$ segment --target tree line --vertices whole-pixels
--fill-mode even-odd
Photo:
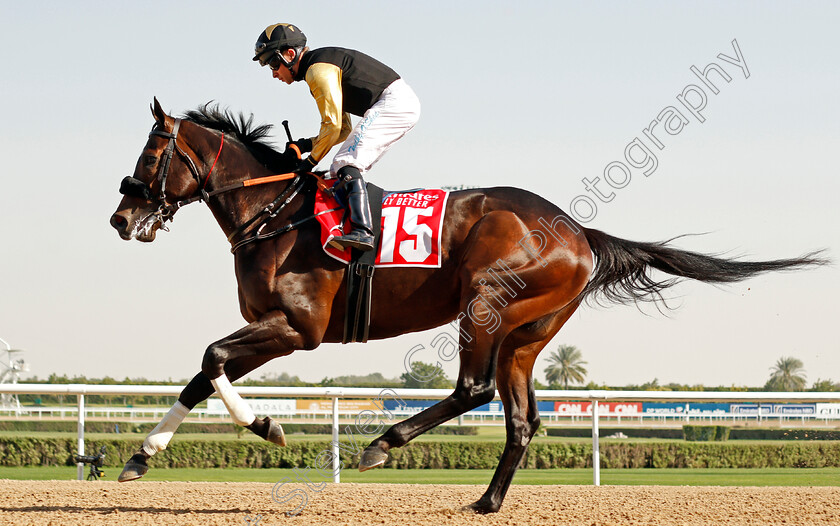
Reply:
[[[672,383],[661,385],[657,378],[640,385],[631,384],[620,388],[628,390],[679,391],[759,391],[778,392],[801,391],[824,392],[840,391],[840,385],[830,379],[818,379],[808,388],[803,361],[793,357],[781,357],[770,369],[770,376],[763,387],[709,387],[701,384],[691,385]],[[588,372],[586,368],[587,362],[583,360],[582,353],[577,347],[570,345],[561,345],[549,355],[549,365],[544,370],[550,389],[615,389],[614,387],[600,386],[591,382],[583,386]]]

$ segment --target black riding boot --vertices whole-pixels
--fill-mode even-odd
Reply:
[[[339,178],[351,177],[345,184],[347,205],[350,211],[350,222],[352,226],[352,231],[342,236],[334,238],[330,241],[329,245],[340,250],[348,248],[353,248],[363,251],[373,250],[374,237],[372,233],[372,221],[366,185],[360,173],[355,167],[345,166],[339,172]]]

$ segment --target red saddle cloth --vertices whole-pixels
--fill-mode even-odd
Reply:
[[[441,189],[423,189],[409,192],[394,192],[384,191],[382,207],[382,228],[381,239],[374,267],[414,267],[437,268],[441,267],[441,237],[445,208],[449,192]],[[342,251],[327,245],[331,239],[342,235],[342,230],[349,232],[351,228],[348,218],[343,227],[339,226],[345,214],[335,198],[319,189],[316,195],[314,211],[321,226],[321,243],[324,250],[329,256],[348,264],[351,259],[351,249]]]

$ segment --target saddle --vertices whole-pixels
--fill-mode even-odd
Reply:
[[[388,191],[366,182],[371,213],[374,239],[374,250],[364,252],[350,249],[342,251],[331,246],[329,241],[342,233],[348,222],[348,214],[332,193],[321,190],[316,194],[314,210],[316,219],[321,225],[320,243],[327,255],[347,265],[346,278],[346,308],[343,343],[364,342],[368,339],[374,268],[386,267],[440,268],[442,262],[441,249],[443,219],[449,192],[438,189],[419,189],[399,191]]]

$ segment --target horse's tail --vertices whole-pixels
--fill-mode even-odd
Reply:
[[[765,261],[741,261],[676,249],[668,245],[671,240],[651,243],[630,241],[614,237],[598,230],[584,228],[586,238],[596,258],[593,276],[581,294],[582,298],[603,299],[611,303],[625,304],[631,302],[664,300],[661,294],[663,290],[676,284],[683,278],[698,280],[707,283],[731,283],[740,281],[764,272],[791,270],[827,264],[829,260],[822,257],[822,251],[814,251],[796,258]],[[649,275],[652,268],[677,277],[658,280]]]

